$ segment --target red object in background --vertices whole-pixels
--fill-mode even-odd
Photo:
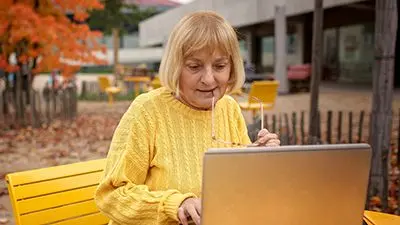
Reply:
[[[287,75],[289,80],[303,80],[308,79],[311,75],[311,65],[309,64],[302,64],[298,65],[293,65],[288,67]]]

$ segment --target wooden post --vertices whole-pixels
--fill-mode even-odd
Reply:
[[[305,145],[303,144],[307,143],[305,141],[305,131],[304,129],[305,123],[304,119],[305,121],[305,112],[303,111],[301,111],[300,127],[301,139],[301,144]]]
[[[34,91],[31,87],[29,90],[30,106],[30,110],[31,112],[30,116],[31,122],[31,126],[34,128],[38,127],[36,111],[36,101]]]
[[[273,114],[272,119],[273,120],[272,123],[272,132],[275,133],[277,132],[276,125],[276,116],[277,115]]]
[[[285,140],[286,145],[290,145],[290,129],[289,118],[287,113],[284,113],[284,118],[286,127]]]
[[[287,75],[287,35],[285,6],[281,5],[275,7],[275,41],[274,39],[275,45],[274,70],[275,76],[279,83],[278,92],[284,94],[288,94],[289,90]]]
[[[35,99],[37,99],[37,107],[36,105],[37,113],[37,118],[38,126],[39,128],[42,124],[44,119],[42,118],[44,117],[42,111],[42,98],[40,94],[40,92],[36,91],[35,92]]]
[[[23,96],[22,89],[22,74],[20,70],[17,70],[15,74],[15,83],[16,87],[15,88],[14,99],[15,103],[16,115],[15,117],[18,125],[19,127],[22,123],[23,118],[23,114],[22,96]]]
[[[338,125],[337,140],[336,142],[339,143],[343,142],[342,141],[342,122],[343,112],[341,111],[339,111],[338,116]]]
[[[328,112],[327,121],[327,125],[326,140],[328,144],[331,144],[332,142],[332,112],[330,109]]]
[[[88,83],[86,81],[82,81],[82,85],[80,97],[82,97],[80,98],[86,100],[86,96],[88,91]]]
[[[292,144],[295,145],[297,144],[297,114],[296,112],[292,112]]]
[[[51,117],[53,120],[56,116],[57,111],[56,100],[56,89],[52,87],[50,89],[50,101],[49,101],[52,105],[52,110]]]
[[[349,115],[349,120],[348,135],[348,143],[353,143],[353,114],[350,110]]]
[[[309,143],[313,144],[317,141],[318,131],[318,110],[319,92],[319,88],[320,80],[322,69],[322,62],[323,54],[322,56],[323,48],[323,0],[315,0],[315,5],[313,21],[313,27],[312,50],[312,65],[311,88],[311,99],[309,121]]]
[[[45,109],[46,121],[48,125],[50,124],[52,120],[50,106],[51,102],[51,98],[50,97],[52,88],[46,87],[45,88],[43,91],[44,100],[45,104]]]
[[[112,31],[113,40],[113,44],[114,64],[114,81],[116,82],[118,79],[118,74],[119,56],[120,39],[119,36],[119,29],[117,28],[113,28]]]
[[[359,123],[358,136],[358,143],[361,143],[363,138],[362,136],[363,128],[364,115],[365,113],[363,109],[360,113]]]
[[[368,200],[376,192],[377,196],[382,200],[382,209],[386,210],[388,206],[388,161],[390,146],[392,119],[392,109],[393,87],[395,52],[395,48],[398,18],[397,11],[397,0],[380,0],[376,1],[375,12],[375,60],[373,70],[373,86],[372,109],[370,128],[370,141],[373,151],[372,161],[368,191]]]

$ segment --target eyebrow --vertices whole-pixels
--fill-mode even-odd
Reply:
[[[218,58],[214,61],[217,62],[219,62],[227,60],[229,60],[229,58],[225,56],[223,56]],[[186,61],[190,60],[199,62],[203,62],[203,60],[193,57],[190,57],[186,59]]]
[[[218,62],[222,61],[229,60],[229,58],[224,56],[223,57],[217,58],[216,61]]]

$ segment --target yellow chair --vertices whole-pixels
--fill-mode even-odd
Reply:
[[[389,214],[365,210],[364,213],[364,221],[369,225],[399,225],[400,223],[400,216]]]
[[[100,87],[101,92],[105,93],[109,96],[108,97],[109,104],[113,104],[114,100],[114,95],[121,92],[121,88],[113,86],[111,86],[111,84],[107,76],[98,76],[99,87]]]
[[[274,106],[276,100],[278,85],[279,87],[279,82],[277,81],[254,81],[251,85],[248,97],[248,101],[246,102],[239,102],[240,108],[243,110],[251,110],[254,119],[256,112],[260,110],[260,104],[252,97],[255,97],[260,100],[262,101],[264,110],[272,109]]]
[[[133,83],[135,95],[136,98],[140,93],[140,88],[141,84],[143,84],[142,88],[142,92],[146,92],[149,91],[150,81],[151,81],[150,77],[146,76],[125,76],[123,80],[126,82],[128,82]]]
[[[107,224],[109,220],[105,215],[100,212],[95,203],[94,198],[95,191],[103,174],[103,169],[105,168],[106,158],[89,161],[38,169],[7,174],[6,179],[16,225],[27,225],[50,224],[66,225],[87,224]]]

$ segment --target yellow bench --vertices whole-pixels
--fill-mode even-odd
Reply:
[[[89,161],[32,170],[8,174],[6,177],[10,198],[12,205],[16,225],[37,225],[42,224],[65,225],[107,224],[109,219],[102,214],[98,209],[94,201],[94,196],[95,190],[101,178],[106,161],[106,159],[98,159]],[[400,224],[400,217],[393,215],[368,211],[364,211],[364,221],[369,225],[394,225]]]
[[[100,180],[106,160],[104,159],[76,163],[32,170],[7,174],[6,179],[16,225],[35,225],[42,224],[65,225],[90,224],[107,224],[109,220],[104,215],[100,213],[95,204],[93,196]]]

